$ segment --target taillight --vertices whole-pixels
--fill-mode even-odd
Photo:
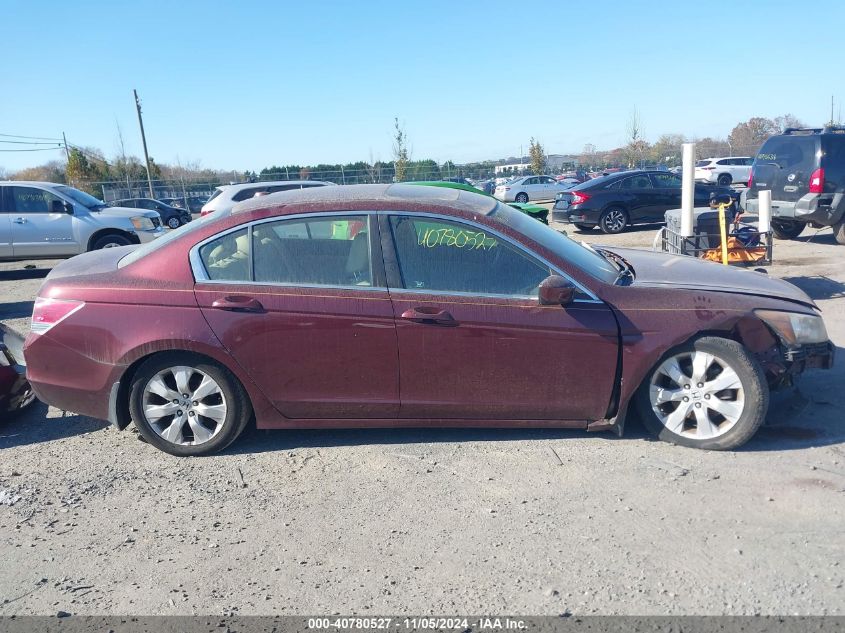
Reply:
[[[36,334],[43,334],[62,321],[80,309],[84,306],[84,302],[73,300],[63,300],[37,297],[35,301],[34,306],[31,324],[31,331]]]
[[[210,212],[210,211],[203,209],[201,209],[200,214],[201,217],[203,217],[209,214]]]
[[[809,186],[809,192],[818,194],[823,192],[824,186],[824,169],[822,168],[817,169],[811,174]]]
[[[749,175],[747,183],[747,188],[751,188],[753,184],[753,180],[754,176],[753,167],[752,168],[749,172]]]
[[[581,204],[589,200],[591,196],[587,194],[579,192],[572,192],[572,200],[570,204],[573,205]]]

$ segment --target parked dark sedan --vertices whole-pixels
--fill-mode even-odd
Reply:
[[[191,214],[186,210],[169,205],[161,201],[148,198],[133,198],[131,199],[116,200],[110,203],[110,206],[130,208],[137,208],[157,211],[161,217],[163,225],[173,229],[177,228],[191,221]]]
[[[620,233],[629,225],[641,223],[663,222],[665,211],[681,207],[681,177],[667,171],[638,170],[611,174],[590,180],[557,195],[552,214],[554,221],[574,224],[579,230],[590,230],[597,226],[605,233]],[[711,193],[722,194],[726,193],[737,199],[738,195],[729,188],[695,183],[695,206],[708,206]]]
[[[39,398],[60,408],[111,421],[119,429],[133,422],[148,443],[175,455],[198,455],[223,449],[238,436],[253,416],[258,428],[405,427],[429,426],[552,427],[622,431],[629,404],[636,402],[645,424],[664,440],[707,449],[732,449],[747,441],[764,421],[770,388],[785,384],[806,368],[831,366],[833,350],[817,307],[806,294],[785,281],[692,258],[625,249],[592,250],[490,197],[450,188],[395,184],[313,188],[277,193],[243,202],[227,215],[212,214],[141,247],[113,248],[77,256],[54,267],[39,290],[25,349],[30,380]]]
[[[23,355],[24,338],[16,332],[0,323],[0,421],[4,420],[6,415],[24,408],[35,400],[35,396],[26,377],[26,368]]]

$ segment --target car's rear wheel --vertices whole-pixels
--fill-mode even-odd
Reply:
[[[806,225],[805,223],[791,220],[777,219],[771,219],[771,228],[775,237],[779,239],[793,239],[799,236],[803,231]]]
[[[526,203],[529,201],[529,197],[527,193],[523,192],[519,192],[515,197],[515,202],[520,203]]]
[[[762,368],[741,344],[733,340],[716,337],[703,337],[672,350],[663,356],[642,384],[636,397],[638,409],[645,426],[662,440],[684,446],[713,450],[728,450],[737,448],[749,440],[763,423],[768,408],[769,392]]]
[[[729,174],[720,174],[717,179],[717,184],[723,186],[729,186],[732,182],[732,176]]]
[[[181,219],[177,216],[171,216],[167,221],[168,228],[175,229],[182,225]]]
[[[616,234],[622,232],[625,228],[628,222],[628,217],[626,211],[619,207],[610,207],[603,212],[599,221],[599,226],[604,233],[609,234]]]
[[[92,250],[98,250],[106,248],[111,248],[125,246],[132,244],[132,242],[127,236],[114,233],[112,234],[108,234],[100,237],[92,244]]]
[[[594,225],[591,225],[579,223],[575,223],[574,225],[578,231],[584,232],[589,231],[591,231],[594,227]]]
[[[834,238],[840,244],[845,245],[845,217],[837,223],[832,226]]]
[[[238,437],[252,416],[251,406],[242,385],[228,370],[197,355],[175,352],[155,356],[141,365],[132,380],[130,395],[130,413],[137,428],[147,442],[168,453],[179,456],[192,456],[209,454],[223,449]]]

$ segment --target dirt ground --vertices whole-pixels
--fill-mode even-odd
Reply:
[[[843,377],[845,334],[845,251],[826,230],[776,245],[772,273],[799,285],[818,301],[839,355],[834,370],[807,373],[798,389],[774,396],[767,426],[741,451],[725,453],[695,451],[652,441],[634,418],[625,437],[564,431],[406,430],[252,432],[219,456],[177,459],[141,443],[131,429],[119,433],[100,421],[38,405],[0,427],[0,615],[37,614],[412,614],[518,613],[523,614],[845,614],[845,429]],[[34,297],[51,262],[0,263],[0,321],[26,331]],[[570,234],[597,243],[650,247],[656,226],[613,236]]]

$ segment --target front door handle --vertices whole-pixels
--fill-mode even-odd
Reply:
[[[217,309],[240,312],[263,312],[265,307],[257,300],[251,297],[239,295],[230,295],[214,301],[211,307]]]
[[[400,318],[420,323],[437,325],[454,326],[459,324],[448,311],[437,308],[423,307],[418,307],[409,309],[402,313]]]
[[[19,217],[12,221],[15,223],[20,224],[24,224],[28,221],[25,218]]]

